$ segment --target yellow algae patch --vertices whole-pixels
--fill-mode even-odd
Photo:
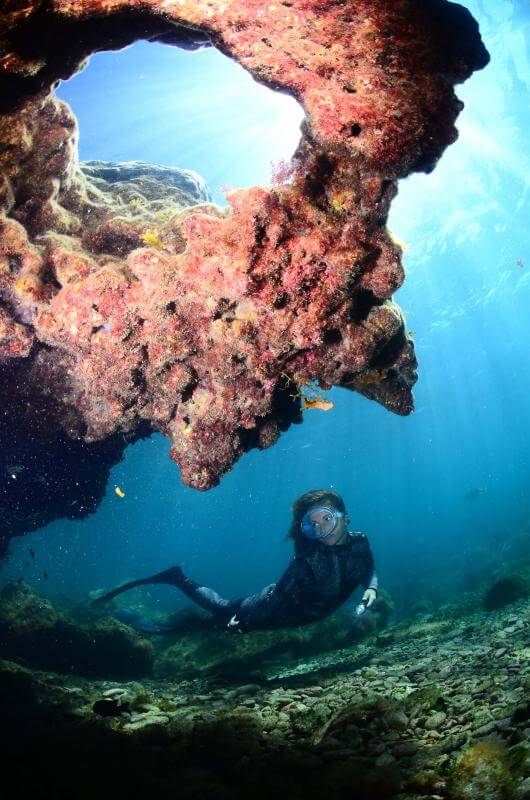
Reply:
[[[302,411],[313,409],[328,411],[334,407],[333,401],[327,399],[317,381],[309,381],[296,375],[291,377],[286,373],[282,373],[282,376],[286,382],[287,387],[291,383],[295,384],[296,390],[289,395],[294,399],[300,398],[302,402],[301,407]]]
[[[244,322],[240,321],[241,320],[235,319],[231,327],[232,333],[233,335],[238,336],[242,333],[243,325],[244,327]]]
[[[237,320],[242,321],[252,321],[256,319],[256,310],[255,305],[251,302],[247,300],[243,299],[238,304],[235,310],[235,315]]]
[[[346,191],[341,191],[334,195],[331,201],[331,203],[333,210],[339,213],[346,210],[347,208],[346,202],[350,193]]]
[[[142,240],[145,245],[154,247],[158,249],[162,248],[163,244],[160,238],[160,234],[158,230],[152,229],[145,231],[142,235]]]
[[[34,297],[39,295],[42,290],[42,284],[38,276],[31,274],[26,274],[19,278],[14,284],[13,289],[16,294],[20,296],[27,296],[29,295]]]
[[[193,429],[193,426],[189,423],[183,422],[182,427],[182,434],[187,437],[190,436]]]

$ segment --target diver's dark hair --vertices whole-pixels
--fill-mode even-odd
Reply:
[[[296,499],[291,508],[293,516],[292,522],[286,538],[294,540],[295,548],[305,540],[300,527],[302,519],[308,509],[317,504],[324,505],[328,505],[340,512],[345,513],[346,509],[343,498],[339,494],[328,489],[317,489],[308,492]]]

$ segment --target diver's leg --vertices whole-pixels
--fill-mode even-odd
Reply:
[[[103,595],[92,600],[93,605],[106,602],[112,599],[123,592],[127,591],[138,586],[154,583],[159,583],[173,585],[180,588],[181,583],[187,579],[180,567],[176,566],[169,569],[148,577],[128,582]]]
[[[214,590],[208,587],[200,585],[190,578],[183,576],[183,581],[179,585],[180,590],[196,604],[216,616],[229,616],[235,612],[235,609],[239,607],[239,601],[231,601],[222,597]]]
[[[233,613],[235,608],[240,606],[238,601],[230,601],[223,598],[216,592],[208,587],[202,586],[193,580],[184,575],[180,567],[176,566],[146,578],[129,582],[93,600],[91,604],[97,604],[107,602],[123,592],[141,585],[156,583],[172,585],[178,588],[195,603],[204,609],[215,615],[225,615]]]

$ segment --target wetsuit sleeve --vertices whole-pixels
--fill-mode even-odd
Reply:
[[[371,575],[368,582],[366,583],[364,588],[367,589],[372,589],[378,592],[379,582],[377,574],[376,574],[375,570],[374,570]]]
[[[365,562],[365,569],[362,584],[365,589],[372,589],[378,592],[379,581],[375,569],[375,564],[373,554],[368,540],[365,536],[366,547]]]

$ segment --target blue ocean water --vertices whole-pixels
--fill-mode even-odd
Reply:
[[[292,500],[309,489],[329,485],[344,495],[354,529],[363,530],[372,541],[382,585],[397,599],[418,596],[443,600],[464,590],[504,560],[505,546],[530,519],[529,362],[530,317],[530,165],[526,142],[530,119],[530,10],[519,0],[471,1],[465,4],[478,20],[492,62],[457,90],[466,106],[458,121],[460,140],[446,151],[432,175],[415,175],[402,182],[388,225],[405,247],[406,284],[396,295],[414,335],[420,364],[415,413],[407,419],[394,416],[379,406],[344,390],[332,390],[332,412],[310,411],[268,451],[248,453],[210,493],[200,493],[182,486],[177,467],[168,459],[168,442],[159,434],[128,447],[124,461],[114,468],[105,499],[95,516],[76,522],[61,520],[15,543],[2,579],[21,576],[45,594],[63,593],[79,598],[91,591],[180,563],[191,576],[231,597],[251,592],[278,577],[290,557],[291,545],[284,540]],[[290,157],[298,141],[301,112],[292,99],[256,85],[241,68],[213,49],[193,53],[143,42],[119,52],[94,55],[85,71],[59,87],[58,95],[70,103],[80,122],[80,159],[141,160],[195,169],[205,178],[218,202],[223,202],[222,185],[247,186],[269,182],[270,162]],[[166,609],[184,602],[173,590],[144,589]],[[126,493],[122,499],[113,492],[116,484]]]

